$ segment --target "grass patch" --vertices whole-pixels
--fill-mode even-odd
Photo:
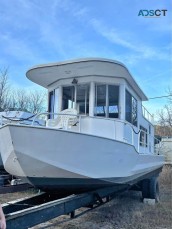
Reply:
[[[162,173],[160,175],[160,179],[159,177],[160,184],[161,186],[165,185],[169,186],[168,185],[172,186],[172,165],[165,165],[163,168]]]

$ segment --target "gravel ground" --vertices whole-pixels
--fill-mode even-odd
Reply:
[[[41,229],[45,228],[50,229],[96,229],[100,228],[107,229],[166,229],[172,229],[172,167],[166,166],[160,176],[160,192],[161,202],[155,205],[143,204],[141,200],[141,192],[131,191],[125,192],[115,198],[109,202],[92,210],[89,210],[85,208],[82,208],[76,211],[77,218],[72,219],[68,216],[62,216],[54,219],[42,224],[32,227],[32,229]],[[17,199],[34,195],[36,191],[30,190],[28,191],[10,194],[6,194],[0,195],[0,202],[2,203]]]

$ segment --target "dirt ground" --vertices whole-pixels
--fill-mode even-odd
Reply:
[[[134,191],[130,191],[123,193],[107,203],[92,210],[87,210],[86,208],[82,208],[76,211],[76,218],[72,219],[68,216],[62,216],[49,221],[31,228],[34,229],[97,229],[101,228],[106,229],[172,229],[172,166],[166,166],[161,174],[159,179],[160,185],[160,196],[161,200],[160,203],[153,205],[144,204],[141,200],[141,192]],[[36,193],[31,189],[30,191],[10,194],[6,194],[0,195],[0,202],[3,203],[21,198],[30,196]]]

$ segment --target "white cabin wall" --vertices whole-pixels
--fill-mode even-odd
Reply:
[[[125,85],[123,82],[121,85],[120,83],[119,94],[119,105],[120,113],[119,117],[121,120],[125,120]]]
[[[54,113],[58,113],[59,111],[59,88],[58,88],[54,90]]]
[[[59,113],[62,109],[62,98],[61,100],[62,94],[62,86],[57,87],[59,88],[59,92],[58,101],[59,106],[58,107],[58,111]]]
[[[95,82],[91,82],[90,87],[89,102],[89,116],[93,117],[94,116],[94,112],[95,100]]]

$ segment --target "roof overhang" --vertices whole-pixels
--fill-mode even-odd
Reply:
[[[147,100],[147,98],[127,69],[123,64],[117,61],[107,59],[95,58],[85,58],[83,59],[79,59],[68,61],[54,63],[35,66],[27,71],[26,75],[28,79],[39,85],[40,85],[48,89],[49,87],[60,80],[64,79],[84,77],[91,76],[99,76],[108,77],[121,78],[125,79],[128,83],[143,101]]]

